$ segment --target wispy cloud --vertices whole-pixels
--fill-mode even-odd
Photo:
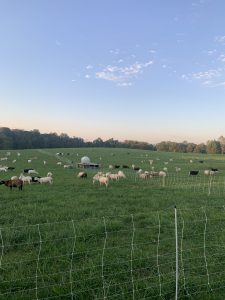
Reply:
[[[202,80],[207,80],[211,79],[212,81],[212,79],[220,77],[221,73],[220,70],[216,69],[212,69],[210,70],[204,71],[202,72],[192,73],[191,76],[193,79]]]
[[[85,68],[88,70],[93,69],[93,66],[91,65],[87,65]]]
[[[143,70],[153,64],[152,60],[144,63],[136,62],[133,64],[124,67],[118,66],[107,65],[104,69],[100,71],[95,74],[96,78],[114,82],[118,85],[121,86],[131,86],[131,80],[137,78],[142,72],[143,74]]]

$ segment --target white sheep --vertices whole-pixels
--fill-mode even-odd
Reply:
[[[28,174],[37,174],[39,173],[35,170],[31,169],[32,170],[28,170]]]
[[[214,175],[217,173],[215,171],[209,170],[204,170],[204,174],[207,175]]]
[[[148,177],[148,175],[144,173],[140,173],[142,174],[139,174],[139,178],[143,179],[147,179]]]
[[[62,162],[57,162],[57,165],[62,165]]]
[[[52,177],[48,176],[50,177],[45,177],[37,178],[37,179],[41,184],[44,183],[48,183],[52,184],[53,180],[52,181]]]
[[[7,172],[7,168],[5,167],[0,167],[0,172]]]
[[[28,159],[28,163],[31,163],[33,161],[30,159]]]
[[[50,172],[48,172],[47,175],[47,177],[52,177],[54,175]]]
[[[108,176],[111,180],[115,180],[118,181],[119,179],[119,178],[118,174],[109,174],[109,176]]]
[[[12,163],[16,163],[16,159],[15,158],[12,162]]]
[[[23,183],[29,182],[28,183],[30,184],[32,180],[32,177],[30,176],[25,176],[21,173],[20,177],[18,178],[23,181]]]
[[[124,175],[123,171],[118,171],[118,173],[117,173],[119,178],[126,178],[125,173]]]
[[[158,175],[164,177],[167,175],[166,172],[162,171],[160,171]]]
[[[18,178],[18,176],[13,176],[12,175],[11,180],[17,180]]]

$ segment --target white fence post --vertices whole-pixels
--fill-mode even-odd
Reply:
[[[178,239],[177,224],[177,209],[175,205],[175,212],[174,210],[175,216],[175,232],[176,248],[176,285],[175,300],[179,299],[178,298],[178,286],[179,272],[179,268],[178,270],[179,266],[178,253]]]

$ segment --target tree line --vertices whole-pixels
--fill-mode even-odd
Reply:
[[[140,149],[147,150],[169,152],[197,153],[224,154],[225,152],[225,139],[222,135],[218,140],[209,140],[206,144],[202,143],[198,144],[192,143],[185,141],[181,143],[167,141],[163,141],[154,145],[149,143],[133,140],[126,140],[122,142],[111,138],[104,141],[100,138],[98,138],[92,141],[86,141],[82,138],[78,137],[69,137],[66,133],[62,133],[59,135],[56,133],[40,133],[38,129],[36,129],[29,131],[18,129],[12,129],[5,127],[0,127],[0,149],[4,150],[15,149],[60,148],[68,148],[91,147],[99,147],[122,148]]]

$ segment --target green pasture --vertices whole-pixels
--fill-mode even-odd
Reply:
[[[15,170],[0,174],[0,181],[23,172],[24,168],[33,168],[38,171],[40,176],[46,176],[49,171],[53,173],[53,185],[35,184],[25,185],[22,192],[16,189],[11,190],[0,184],[0,300],[50,299],[175,299],[175,270],[176,262],[174,205],[176,205],[178,222],[179,286],[178,299],[225,299],[225,293],[225,202],[225,157],[221,155],[209,155],[155,152],[129,149],[79,148],[81,149],[49,149],[12,151],[7,161],[0,161],[1,165],[14,166]],[[96,174],[97,170],[87,170],[88,179],[77,178],[78,171],[77,164],[83,156],[89,156],[93,162],[102,164],[99,171],[109,172],[109,165],[129,165],[130,169],[122,169],[127,178],[116,182],[110,181],[108,188],[92,182],[92,177]],[[131,169],[132,164],[146,171],[168,169],[165,179],[157,177],[144,180],[139,178],[136,172]],[[203,171],[209,168],[219,168],[219,173],[214,176],[204,176]],[[60,162],[73,165],[73,169],[65,169],[55,163]],[[189,176],[189,170],[200,170],[199,176]],[[5,157],[7,151],[0,151],[0,158]],[[64,152],[63,156],[56,156],[56,152]],[[175,172],[175,167],[181,168],[180,172]],[[15,158],[17,163],[11,163]],[[148,160],[153,160],[152,166]],[[118,168],[111,171],[116,173]],[[19,158],[17,152],[22,153]],[[43,164],[44,159],[48,164]]]

